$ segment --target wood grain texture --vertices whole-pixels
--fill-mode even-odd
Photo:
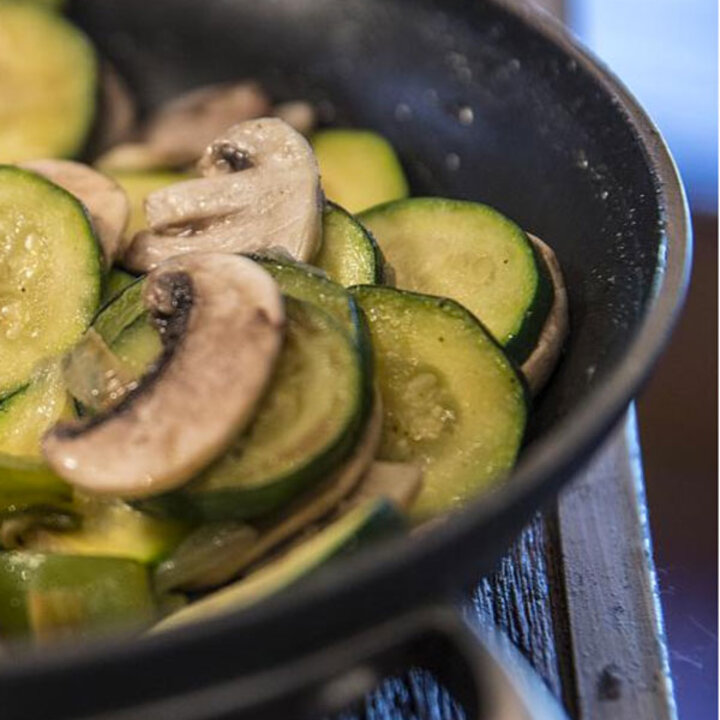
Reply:
[[[570,717],[579,720],[674,720],[675,712],[648,529],[635,415],[633,409],[587,468],[559,499],[557,506],[532,520],[492,576],[482,579],[463,604],[466,615],[477,623],[498,625],[532,665],[555,696],[561,699]],[[413,668],[403,675],[385,680],[358,711],[342,715],[342,720],[454,720],[465,717],[462,710],[428,672]]]
[[[575,667],[579,718],[596,720],[672,720],[676,716],[658,597],[644,495],[640,451],[634,412],[632,408],[626,419],[618,428],[591,466],[560,498],[558,512],[568,617]]]

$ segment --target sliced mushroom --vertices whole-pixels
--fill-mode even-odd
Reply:
[[[95,166],[102,171],[110,173],[129,172],[140,172],[162,170],[183,169],[189,165],[185,154],[181,152],[175,153],[170,150],[156,148],[143,142],[128,142],[113,147],[98,158],[95,162]],[[195,157],[192,162],[197,161]]]
[[[568,302],[565,284],[561,269],[555,253],[548,245],[535,236],[527,234],[539,253],[548,271],[554,292],[554,300],[534,350],[522,366],[521,370],[526,379],[532,395],[537,395],[546,384],[558,361],[568,332]]]
[[[209,146],[199,165],[205,177],[176,184],[152,193],[146,200],[145,207],[149,229],[137,233],[123,259],[126,267],[143,272],[151,269],[169,257],[193,251],[244,253],[266,251],[272,248],[283,248],[294,260],[307,261],[314,256],[320,239],[322,198],[317,163],[308,141],[280,119],[265,118],[236,125]]]
[[[296,130],[305,136],[309,136],[315,128],[317,121],[317,113],[314,107],[310,103],[303,101],[288,101],[274,106],[272,114],[290,125]]]
[[[58,425],[45,436],[43,446],[46,461],[62,478],[92,494],[134,499],[166,491],[184,483],[226,449],[250,421],[270,377],[281,345],[284,316],[282,297],[270,275],[254,262],[241,256],[196,253],[173,259],[151,273],[145,283],[143,299],[163,339],[164,351],[158,363],[119,404],[85,422]]]
[[[87,208],[101,245],[108,268],[120,252],[124,233],[129,217],[130,209],[128,200],[124,191],[114,180],[81,163],[66,160],[50,159],[27,161],[21,166],[42,175],[54,183],[62,187],[77,197]]]
[[[143,134],[145,143],[160,152],[172,153],[176,156],[183,154],[188,164],[197,161],[213,139],[237,123],[267,115],[271,112],[270,101],[260,86],[251,80],[205,86],[182,95],[163,105],[149,120]]]
[[[174,589],[193,590],[215,587],[236,577],[250,565],[262,560],[280,546],[332,512],[357,486],[374,457],[379,444],[382,425],[381,401],[378,392],[372,416],[362,438],[349,459],[327,480],[297,498],[280,512],[253,528],[246,525],[218,524],[213,534],[201,528],[187,539],[169,559],[159,565],[155,573],[156,588],[161,592]]]

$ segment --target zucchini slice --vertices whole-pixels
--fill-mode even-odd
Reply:
[[[357,306],[353,298],[343,287],[325,278],[321,272],[310,266],[300,264],[288,259],[254,257],[254,259],[275,279],[284,295],[303,301],[313,303],[328,313],[348,331],[355,340],[360,341],[360,332]]]
[[[328,203],[323,213],[323,238],[321,247],[313,262],[318,267],[325,272],[331,280],[346,287],[361,284],[382,284],[384,280],[382,253],[374,239],[370,234],[355,218],[342,208],[332,203]]]
[[[44,507],[68,509],[72,498],[72,488],[39,460],[30,459],[0,454],[0,514],[21,512],[31,508]]]
[[[368,320],[375,355],[376,379],[383,399],[384,419],[379,458],[385,460],[418,463],[424,468],[424,486],[413,508],[415,517],[423,518],[459,507],[463,502],[495,484],[512,468],[523,437],[527,413],[526,395],[522,380],[502,350],[472,314],[452,300],[376,286],[360,286],[353,291]]]
[[[24,547],[29,550],[74,555],[106,556],[130,558],[142,563],[153,564],[163,559],[180,541],[189,529],[180,522],[150,516],[121,501],[107,501],[90,498],[76,498],[73,509],[81,516],[80,528],[63,531],[37,527],[23,537]]]
[[[97,65],[94,50],[82,32],[58,14],[50,13],[28,2],[0,3],[0,162],[18,162],[36,158],[73,156],[81,150],[89,132],[95,111]]]
[[[103,307],[94,319],[92,326],[108,346],[112,346],[122,333],[137,320],[148,315],[147,310],[144,304],[143,297],[144,275],[124,288],[120,293]]]
[[[435,198],[412,198],[373,208],[360,215],[360,220],[372,232],[395,273],[397,288],[455,299],[477,316],[517,362],[522,362],[534,347],[552,303],[552,287],[527,235],[514,223],[490,207],[473,202]]]
[[[72,406],[64,384],[59,362],[52,362],[40,371],[26,387],[12,395],[0,404],[0,454],[4,454],[41,459],[40,441],[45,432],[60,419],[72,417]],[[1,460],[0,462],[0,479],[3,475]]]
[[[312,144],[320,169],[322,186],[327,198],[337,203],[352,213],[356,213],[378,204],[408,196],[408,185],[400,162],[393,148],[385,138],[371,131],[352,129],[330,129],[318,132],[312,137]]]
[[[30,635],[37,643],[65,639],[91,637],[98,633],[145,626],[151,622],[156,612],[147,570],[140,564],[125,558],[96,557],[48,554],[20,551],[0,552],[0,626],[2,634],[8,636]]]
[[[362,361],[364,380],[363,404],[361,410],[361,424],[365,422],[371,410],[373,394],[373,371],[372,350],[366,322],[353,297],[345,288],[327,279],[314,268],[288,260],[259,258],[258,262],[271,274],[285,295],[314,304],[330,314],[348,331],[355,342]]]
[[[354,551],[365,544],[402,530],[405,524],[403,517],[393,504],[381,499],[366,502],[351,510],[312,538],[293,548],[289,552],[244,578],[190,605],[167,617],[153,628],[153,632],[171,629],[229,612],[240,610],[259,602],[301,580],[320,567],[343,553]]]
[[[138,279],[135,276],[120,269],[116,268],[112,268],[105,280],[102,301],[103,306],[113,300]]]
[[[365,483],[365,471],[371,465],[379,444],[382,421],[382,413],[378,397],[371,418],[350,457],[330,476],[281,507],[279,511],[252,525],[233,523],[205,524],[183,542],[168,560],[157,567],[154,578],[156,587],[160,592],[178,589],[187,591],[219,586],[239,576],[246,568],[260,562],[279,547],[300,536],[307,540],[308,534],[321,530],[319,524],[335,511],[361,481]]]
[[[266,514],[325,477],[348,455],[357,439],[364,402],[365,382],[361,358],[350,336],[330,315],[311,304],[288,298],[286,339],[270,389],[260,406],[249,431],[241,436],[229,451],[188,485],[172,493],[147,499],[143,505],[149,509],[165,508],[167,512],[210,520],[246,519]]]
[[[62,354],[78,340],[90,323],[99,303],[101,287],[102,262],[99,247],[84,208],[71,194],[33,173],[10,166],[0,166],[0,398],[28,383],[37,363],[46,358]]]
[[[159,334],[147,315],[142,315],[124,330],[110,348],[122,365],[129,376],[134,380],[138,380],[147,370],[150,366],[160,358],[163,350],[162,342]]]

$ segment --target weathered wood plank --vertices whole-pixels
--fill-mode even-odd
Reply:
[[[511,640],[523,653],[557,697],[562,697],[563,689],[558,660],[553,617],[553,589],[550,584],[547,561],[550,540],[544,517],[538,514],[533,519],[493,575],[481,581],[473,594],[472,604],[481,622],[492,622],[502,628]]]
[[[583,720],[671,720],[676,717],[653,563],[642,474],[640,448],[633,408],[588,469],[559,499],[558,513],[568,615],[567,619],[574,656],[579,717]]]
[[[539,673],[553,693],[562,700],[570,716],[579,720],[674,720],[675,714],[651,554],[634,413],[633,409],[593,461],[560,498],[556,510],[534,518],[492,576],[481,581],[469,599],[465,609],[481,623],[492,623],[502,628]],[[386,680],[367,700],[362,712],[342,716],[344,720],[363,718],[367,720],[454,720],[464,716],[449,696],[428,673],[413,670],[402,676]]]

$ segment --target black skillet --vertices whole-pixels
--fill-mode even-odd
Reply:
[[[368,668],[387,667],[407,652],[445,660],[472,675],[477,652],[444,613],[419,611],[490,569],[532,513],[570,479],[627,406],[667,338],[687,280],[691,237],[682,188],[661,137],[627,91],[549,19],[515,1],[397,0],[77,0],[71,12],[126,77],[146,109],[187,88],[214,81],[249,76],[260,79],[277,98],[306,98],[319,103],[324,122],[376,128],[390,139],[402,157],[415,193],[476,199],[493,205],[554,246],[564,269],[570,296],[571,335],[561,366],[536,407],[521,463],[503,487],[425,535],[384,544],[308,580],[305,584],[248,611],[151,639],[53,651],[14,660],[0,667],[2,718],[68,718],[131,706],[136,709],[112,718],[168,718],[293,717],[353,698],[368,685]],[[167,709],[138,710],[139,704],[168,699]],[[353,666],[358,672],[338,679],[338,673]]]

